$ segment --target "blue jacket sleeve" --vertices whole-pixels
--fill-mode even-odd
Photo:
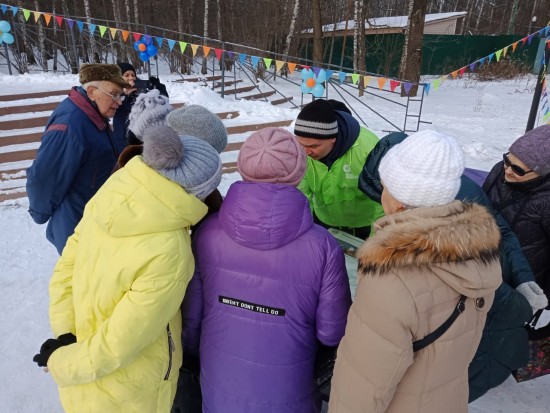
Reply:
[[[29,198],[29,212],[34,221],[39,224],[47,222],[63,200],[68,192],[83,160],[85,155],[85,149],[82,143],[71,135],[67,126],[63,125],[66,129],[47,131],[44,135],[35,160],[27,172],[26,190]]]
[[[337,346],[344,334],[349,310],[351,303],[351,295],[348,277],[345,265],[345,259],[343,251],[336,241],[331,236],[327,236],[328,250],[316,315],[316,332],[317,338],[324,346]]]

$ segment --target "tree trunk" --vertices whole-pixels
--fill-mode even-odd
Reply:
[[[410,0],[409,6],[408,23],[409,23],[405,33],[405,41],[399,69],[399,77],[404,80],[414,83],[409,92],[409,96],[416,96],[418,88],[417,82],[420,80],[420,72],[422,61],[422,46],[424,26],[426,12],[427,0]],[[406,95],[404,86],[402,86],[401,91],[402,96]]]
[[[208,36],[208,24],[209,4],[209,0],[204,0],[204,9],[203,30],[203,37],[205,38],[202,45],[206,45],[206,39]],[[203,57],[201,72],[204,76],[208,73],[207,68],[207,58],[208,57],[204,56]]]
[[[312,57],[315,65],[320,65],[323,63],[323,36],[320,5],[320,0],[312,0],[312,15],[313,37],[313,50]]]
[[[32,52],[32,48],[29,41],[26,28],[26,22],[24,18],[23,13],[18,13],[21,24],[21,35],[23,42],[23,49],[19,57],[19,73],[28,73],[28,65],[35,64],[34,56]],[[21,0],[17,0],[17,4],[20,8],[23,7]],[[15,15],[14,18],[15,21]]]
[[[39,63],[43,70],[47,72],[48,70],[48,53],[46,49],[46,35],[44,29],[44,24],[42,19],[39,19],[37,23],[38,39],[38,46],[40,57],[40,61]],[[39,10],[40,8],[37,0],[35,0],[34,5],[36,10]]]
[[[98,48],[95,41],[94,35],[90,33],[90,46],[93,58],[94,63],[100,63],[100,56],[98,52]],[[91,13],[89,0],[83,0],[86,20],[88,24],[92,24],[92,20],[91,19],[92,13]]]
[[[65,30],[67,34],[66,42],[67,44],[67,51],[66,55],[68,58],[68,62],[71,68],[71,73],[74,74],[78,73],[78,54],[73,30],[65,22]],[[66,16],[71,15],[68,5],[67,0],[61,0],[62,13]]]
[[[289,31],[286,38],[285,45],[283,52],[284,56],[288,56],[290,52],[291,43],[294,37],[295,33],[296,22],[298,17],[298,14],[300,6],[300,0],[294,0],[294,6],[292,14],[290,21]]]

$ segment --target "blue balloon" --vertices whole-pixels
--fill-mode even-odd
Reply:
[[[151,57],[157,55],[158,51],[156,47],[157,46],[152,45],[148,45],[150,46],[147,46],[147,54]]]
[[[313,87],[312,92],[312,93],[315,97],[319,98],[323,96],[325,92],[325,88],[321,84],[317,84]]]
[[[139,46],[141,42],[139,41],[135,41],[137,42],[134,42],[133,46],[136,51],[139,51]]]
[[[314,77],[314,73],[312,70],[308,69],[303,69],[301,72],[301,77],[303,80],[307,80],[309,78]]]
[[[326,74],[325,70],[320,70],[318,75],[317,78],[317,83],[321,83],[326,81]]]
[[[150,60],[150,57],[148,53],[146,52],[141,52],[139,53],[139,57],[142,61],[146,62]]]
[[[7,44],[12,44],[14,41],[14,37],[9,33],[3,33],[1,37],[0,38],[0,43],[4,42]]]
[[[4,32],[8,32],[11,30],[11,26],[8,21],[1,20],[0,23],[0,31],[6,33]]]

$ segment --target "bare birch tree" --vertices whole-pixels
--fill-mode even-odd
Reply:
[[[203,33],[203,37],[205,38],[202,45],[206,46],[206,38],[208,38],[208,26],[209,4],[209,0],[204,0],[204,6]],[[207,74],[207,56],[203,56],[202,66],[201,71],[202,74],[205,75]]]
[[[295,34],[296,23],[300,6],[300,0],[294,0],[294,6],[292,14],[290,20],[290,24],[288,33],[286,37],[285,46],[283,52],[284,56],[289,56],[291,44]]]

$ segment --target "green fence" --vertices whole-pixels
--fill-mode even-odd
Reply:
[[[436,75],[449,73],[522,39],[522,36],[514,35],[485,36],[477,35],[465,36],[461,35],[425,35],[423,45],[423,61],[421,75]],[[367,71],[390,77],[397,77],[404,40],[404,34],[386,34],[384,35],[372,35],[366,36],[366,48],[367,52],[366,65]],[[347,36],[345,40],[344,56],[342,60],[342,51],[343,37],[325,38],[324,61],[347,70],[353,70],[353,36]],[[532,65],[535,60],[539,43],[539,38],[534,36],[530,45],[519,43],[513,54],[510,46],[507,56]],[[307,39],[303,46],[301,55],[305,58],[311,59],[312,39]]]

